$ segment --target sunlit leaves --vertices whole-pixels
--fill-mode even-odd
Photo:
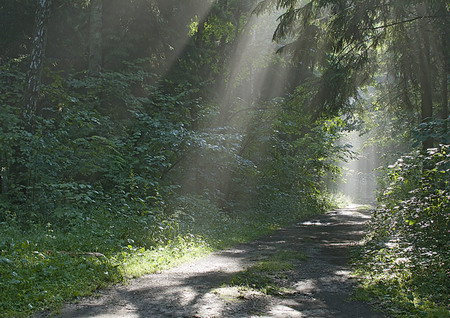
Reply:
[[[440,303],[444,306],[448,303],[449,295],[448,287],[441,286],[449,286],[448,277],[445,273],[449,266],[450,255],[448,249],[450,242],[448,231],[450,224],[450,149],[448,145],[442,145],[437,148],[428,149],[427,153],[416,152],[398,159],[396,163],[390,166],[386,177],[389,185],[379,197],[380,207],[374,212],[371,227],[370,239],[364,249],[364,263],[359,266],[373,273],[369,281],[373,283],[373,291],[380,293],[380,285],[385,284],[391,286],[393,290],[385,290],[382,294],[393,295],[394,299],[388,308],[399,309],[410,308],[409,312],[417,312],[423,309],[430,310],[437,310]],[[405,294],[414,294],[418,299],[422,299],[422,304],[404,298]]]

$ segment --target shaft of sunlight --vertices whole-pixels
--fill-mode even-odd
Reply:
[[[341,162],[341,167],[343,171],[343,178],[338,182],[337,189],[342,194],[350,199],[353,203],[366,204],[373,203],[375,199],[376,185],[375,173],[374,171],[377,166],[376,156],[374,147],[365,145],[365,137],[360,135],[358,131],[353,131],[343,138],[340,142],[352,145],[353,149],[352,149],[356,154],[356,156],[346,162]]]
[[[271,13],[258,16],[254,15],[250,16],[243,30],[239,32],[232,49],[225,63],[225,71],[219,79],[220,83],[216,87],[215,95],[218,105],[218,116],[209,118],[210,122],[202,123],[202,127],[208,127],[209,138],[216,133],[216,144],[207,140],[201,141],[207,149],[205,153],[192,152],[187,158],[188,173],[184,176],[185,182],[184,188],[199,190],[206,187],[216,192],[216,196],[223,202],[227,202],[229,198],[232,171],[226,168],[229,157],[221,156],[214,157],[213,151],[215,147],[220,148],[220,140],[232,140],[231,134],[237,135],[236,140],[235,160],[247,151],[246,147],[250,144],[246,138],[249,132],[257,123],[258,110],[261,106],[263,100],[267,100],[273,97],[281,95],[288,72],[284,70],[290,68],[277,66],[276,59],[281,58],[276,54],[277,46],[272,40],[273,33],[278,24],[277,19],[280,13]],[[214,180],[209,179],[205,182],[199,184],[197,180],[199,175],[203,174],[207,171],[213,172]],[[265,149],[257,149],[261,152],[267,151]]]

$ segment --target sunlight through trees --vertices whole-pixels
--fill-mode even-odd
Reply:
[[[0,3],[0,266],[0,314],[12,317],[55,306],[78,295],[86,295],[97,287],[122,281],[139,255],[146,255],[148,262],[169,262],[170,256],[151,253],[165,249],[177,257],[194,249],[207,250],[253,238],[269,230],[336,207],[345,193],[360,203],[376,205],[364,256],[366,272],[392,273],[391,280],[381,275],[367,280],[373,296],[385,285],[400,287],[388,310],[414,313],[442,311],[448,299],[448,287],[448,237],[450,184],[447,177],[449,170],[450,119],[448,105],[449,67],[449,5],[443,0],[418,1],[296,0],[39,0],[7,0]],[[99,252],[108,260],[75,256]],[[58,277],[52,286],[46,284],[50,276]],[[409,260],[399,265],[395,260],[401,256]],[[424,274],[429,272],[433,278],[426,282]],[[68,270],[68,276],[61,275],[62,267]]]

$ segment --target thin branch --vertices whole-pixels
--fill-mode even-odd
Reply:
[[[409,19],[401,21],[394,22],[387,24],[371,28],[369,28],[367,29],[373,30],[391,27],[397,25],[405,23],[413,22],[413,21],[426,18],[434,18],[449,17],[450,15],[427,15],[425,16],[419,16]]]

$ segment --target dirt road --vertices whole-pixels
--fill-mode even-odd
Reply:
[[[57,317],[147,317],[151,318],[174,317],[208,318],[217,317],[229,318],[248,317],[277,317],[281,318],[296,317],[325,318],[377,318],[383,316],[372,310],[369,305],[352,299],[353,284],[348,263],[351,249],[363,235],[364,224],[370,216],[354,207],[330,212],[317,218],[276,232],[259,240],[215,253],[209,256],[164,272],[147,276],[134,280],[128,285],[101,291],[99,295],[64,307]],[[301,251],[306,258],[296,260],[293,267],[281,280],[282,285],[287,287],[286,292],[275,295],[268,295],[257,291],[245,290],[227,285],[235,274],[262,260],[267,259],[279,251]]]

